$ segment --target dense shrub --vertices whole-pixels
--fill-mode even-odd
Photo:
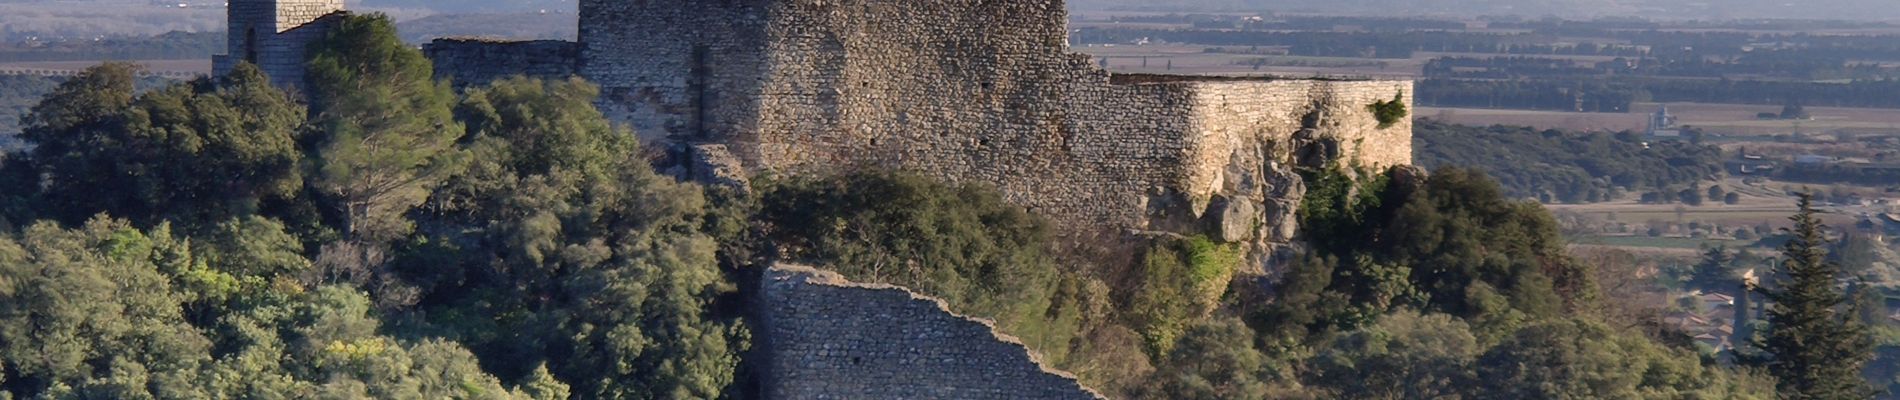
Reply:
[[[943,298],[959,311],[996,319],[1004,328],[1054,357],[1061,358],[1079,324],[1073,291],[1061,290],[1068,278],[1058,268],[1050,252],[1051,238],[1047,222],[1003,201],[994,190],[972,185],[952,186],[909,173],[858,172],[830,178],[795,178],[763,184],[758,220],[768,226],[768,237],[778,245],[784,259],[827,267],[858,281],[901,285]]]

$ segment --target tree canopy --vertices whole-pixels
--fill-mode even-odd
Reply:
[[[393,22],[385,15],[345,17],[324,39],[311,44],[305,84],[310,92],[309,125],[315,129],[312,185],[333,204],[343,237],[353,240],[384,241],[399,238],[411,228],[402,215],[426,199],[429,187],[457,173],[463,159],[456,141],[464,135],[463,125],[452,117],[456,99],[447,82],[434,79],[432,63],[417,49],[399,40]]]
[[[903,285],[943,299],[957,312],[992,319],[1045,360],[1113,396],[1132,398],[1768,398],[1778,381],[1784,396],[1827,399],[1863,393],[1851,381],[1859,335],[1836,285],[1837,272],[1815,248],[1826,239],[1805,211],[1790,244],[1788,281],[1774,287],[1766,375],[1698,354],[1609,309],[1603,298],[1630,292],[1596,281],[1637,267],[1571,257],[1551,215],[1478,172],[1460,168],[1363,170],[1336,165],[1301,170],[1306,189],[1298,211],[1303,243],[1282,255],[1202,236],[1145,232],[1057,233],[1041,218],[983,185],[943,183],[912,172],[884,171],[760,178],[751,189],[702,186],[656,172],[637,138],[593,107],[601,89],[581,80],[506,79],[456,92],[431,75],[431,62],[396,38],[387,16],[349,16],[310,52],[308,81],[290,93],[273,87],[255,67],[241,66],[231,75],[138,90],[130,65],[104,64],[60,85],[24,118],[28,151],[0,154],[0,398],[261,398],[688,399],[758,397],[748,313],[759,306],[745,284],[763,263],[782,259],[826,265],[855,280]],[[1267,259],[1275,280],[1244,274],[1241,267]]]
[[[256,68],[242,64],[230,75],[138,91],[128,64],[105,64],[63,84],[26,118],[30,151],[0,158],[0,310],[0,398],[424,398],[514,399],[617,398],[714,398],[737,395],[740,356],[751,340],[727,296],[736,288],[719,256],[726,229],[709,226],[716,209],[703,189],[653,172],[632,133],[612,124],[591,105],[600,92],[586,81],[509,79],[457,94],[432,77],[428,59],[396,39],[386,16],[347,16],[329,37],[312,46],[307,98],[274,88]]]
[[[1870,397],[1872,391],[1860,376],[1861,369],[1871,357],[1871,340],[1864,326],[1850,306],[1838,282],[1846,276],[1839,266],[1826,258],[1826,246],[1828,239],[1811,203],[1811,196],[1803,194],[1798,204],[1799,212],[1791,218],[1794,224],[1789,241],[1783,248],[1784,261],[1773,276],[1777,277],[1771,289],[1765,292],[1770,303],[1768,310],[1768,329],[1763,350],[1768,354],[1765,364],[1778,381],[1778,390],[1783,398],[1806,399],[1853,399]]]

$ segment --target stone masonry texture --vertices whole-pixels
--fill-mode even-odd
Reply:
[[[481,84],[518,75],[546,79],[564,79],[576,75],[575,67],[578,60],[578,46],[573,42],[548,40],[530,41],[501,41],[477,38],[448,38],[436,40],[424,47],[424,53],[435,63],[437,79],[447,79],[459,87],[474,84]]]
[[[1298,202],[1274,201],[1274,192],[1302,192],[1286,170],[1311,145],[1326,144],[1348,162],[1371,168],[1411,163],[1409,120],[1381,129],[1366,107],[1375,101],[1412,97],[1410,81],[1284,80],[1181,77],[1125,80],[1093,66],[1088,57],[1067,53],[1066,15],[1062,1],[911,0],[634,1],[582,0],[579,75],[603,86],[602,110],[632,125],[647,141],[723,144],[749,171],[823,175],[859,167],[917,171],[952,181],[991,184],[1012,201],[1053,219],[1067,229],[1152,230],[1217,234],[1236,243],[1280,237],[1272,232]]]
[[[1088,56],[1068,53],[1065,4],[1060,0],[580,0],[579,38],[574,42],[441,39],[425,47],[441,77],[462,88],[516,75],[549,78],[577,76],[600,85],[602,113],[633,128],[645,143],[673,149],[678,176],[743,187],[745,177],[764,173],[826,175],[861,169],[905,170],[949,181],[992,186],[1010,201],[1048,218],[1065,234],[1202,234],[1247,248],[1246,274],[1270,277],[1297,240],[1297,212],[1307,190],[1297,170],[1335,164],[1380,169],[1412,162],[1411,118],[1381,127],[1368,106],[1398,97],[1411,109],[1412,82],[1392,80],[1290,79],[1112,74],[1095,66]],[[771,398],[1058,399],[1099,398],[1060,373],[1044,368],[1020,346],[981,323],[946,312],[940,303],[894,287],[857,285],[803,267],[768,270],[763,294],[767,329],[761,349],[771,357],[767,391]],[[220,73],[239,60],[254,60],[285,87],[300,82],[303,45],[323,35],[341,0],[232,0],[231,54],[216,60]]]
[[[214,57],[214,71],[221,75],[230,71],[238,62],[247,61],[257,65],[280,86],[293,87],[301,85],[304,68],[305,49],[307,44],[323,38],[335,21],[324,17],[344,11],[344,0],[229,0],[227,9],[228,29],[227,54]]]
[[[1159,231],[1209,235],[1229,242],[1284,243],[1291,239],[1291,217],[1304,188],[1292,168],[1313,163],[1313,154],[1344,164],[1375,168],[1411,164],[1410,118],[1382,128],[1366,106],[1400,96],[1410,108],[1410,81],[1243,78],[1114,75],[1095,66],[1087,56],[1068,53],[1065,8],[1061,0],[581,0],[579,42],[442,39],[427,46],[440,76],[464,87],[514,75],[554,78],[577,75],[602,86],[601,110],[629,125],[648,143],[683,146],[720,145],[738,169],[752,173],[827,174],[862,168],[909,170],[948,180],[992,185],[1009,200],[1050,218],[1066,231]],[[233,1],[232,58],[255,56],[271,75],[293,83],[301,70],[296,57],[309,38],[322,36],[322,16],[341,7],[339,0]],[[278,34],[260,47],[244,33],[250,25]]]
[[[801,266],[780,265],[767,269],[761,284],[764,301],[762,338],[767,345],[764,397],[775,399],[1059,399],[1092,400],[1104,397],[1078,383],[1073,376],[1047,368],[1016,339],[996,332],[991,322],[957,315],[947,310],[945,303],[895,286],[859,284],[847,281],[835,274]]]

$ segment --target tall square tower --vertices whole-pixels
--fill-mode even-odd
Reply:
[[[229,0],[227,9],[228,41],[226,54],[214,57],[215,74],[227,74],[238,62],[250,62],[257,65],[279,86],[296,86],[301,84],[306,44],[324,37],[332,24],[325,17],[345,11],[344,0]]]

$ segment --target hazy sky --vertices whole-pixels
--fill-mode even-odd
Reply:
[[[1900,20],[1900,1],[1892,0],[1323,0],[1070,0],[1073,8],[1093,9],[1102,8],[1135,9],[1227,10],[1238,11],[1264,10],[1363,14],[1368,15],[1413,15],[1458,16],[1498,15],[1587,17],[1602,16],[1640,16],[1657,19],[1813,18],[1817,19]]]
[[[1251,11],[1314,12],[1365,15],[1425,15],[1455,17],[1469,17],[1482,15],[1555,16],[1571,17],[1638,16],[1654,19],[1718,19],[1785,18],[1879,20],[1900,20],[1900,0],[1068,0],[1073,9],[1141,9],[1167,11]],[[516,10],[573,10],[579,0],[350,0],[363,6],[429,8],[444,12]],[[901,0],[906,1],[939,1],[935,0]]]

